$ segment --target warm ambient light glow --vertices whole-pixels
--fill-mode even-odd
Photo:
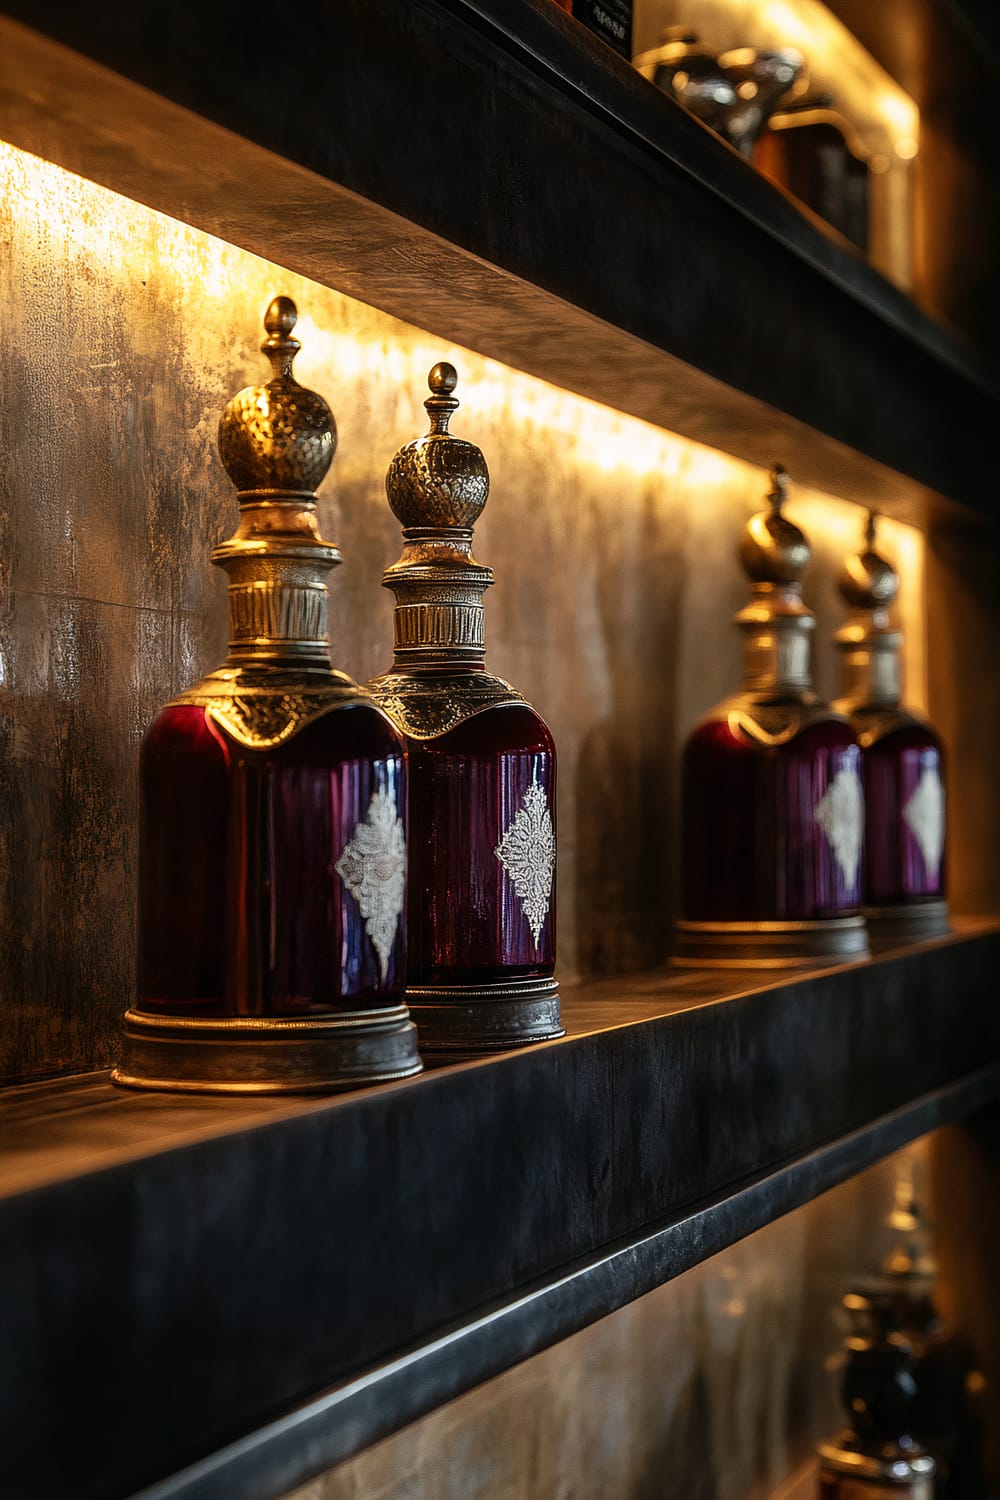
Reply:
[[[809,74],[808,95],[829,94],[834,109],[849,123],[852,148],[860,147],[872,170],[870,259],[883,271],[904,288],[912,284],[911,165],[919,150],[920,120],[916,104],[820,0],[635,0],[634,50],[637,54],[657,45],[666,27],[680,25],[718,52],[744,46],[767,48],[794,47],[805,55]]]
[[[26,285],[39,286],[57,265],[67,286],[59,316],[86,325],[87,368],[49,370],[84,408],[115,388],[108,375],[119,362],[142,370],[147,392],[128,390],[133,411],[144,400],[150,441],[196,448],[204,455],[201,484],[219,484],[213,439],[220,402],[233,389],[233,328],[238,328],[248,378],[260,374],[254,344],[262,310],[277,290],[298,302],[303,351],[295,371],[303,382],[329,395],[336,412],[341,439],[331,482],[333,491],[360,494],[382,515],[384,466],[399,442],[425,429],[426,372],[439,359],[450,359],[460,371],[462,408],[454,430],[481,443],[489,457],[496,499],[480,523],[484,542],[532,506],[544,490],[553,536],[572,551],[580,509],[595,497],[645,547],[658,548],[664,559],[717,557],[730,572],[712,586],[726,602],[718,625],[728,640],[728,612],[741,602],[744,584],[734,557],[739,526],[764,501],[769,476],[759,468],[576,395],[440,339],[0,142],[0,232]],[[843,556],[860,545],[864,515],[859,507],[792,484],[788,511],[808,532],[816,560],[806,580],[806,597],[820,616],[820,655],[829,660],[823,640],[843,615],[834,584]],[[908,693],[918,707],[924,702],[923,586],[924,542],[919,531],[888,519],[881,524],[879,544],[898,566],[904,581],[899,610],[907,637]],[[158,432],[156,383],[181,379],[190,387],[191,431]],[[29,308],[6,353],[38,369],[47,352]],[[71,534],[75,517],[56,489],[41,496],[40,523]],[[585,549],[571,566],[598,569],[618,538],[609,536],[597,555]],[[335,536],[349,556],[357,516],[345,511]],[[100,545],[115,554],[112,516]],[[192,678],[204,664],[183,661],[177,669]],[[179,329],[168,348],[154,329]],[[639,510],[650,518],[648,533],[634,526]],[[380,663],[380,641],[373,642],[371,671]],[[370,561],[376,580],[386,557]],[[387,557],[396,543],[389,526]]]

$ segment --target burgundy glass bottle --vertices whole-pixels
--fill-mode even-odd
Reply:
[[[267,311],[264,350],[272,364],[272,380],[234,396],[219,422],[219,453],[239,493],[240,526],[211,556],[228,573],[231,637],[228,662],[164,708],[145,736],[141,757],[138,994],[125,1019],[123,1056],[115,1081],[136,1086],[231,1091],[334,1090],[420,1071],[414,1029],[405,1005],[405,745],[366,692],[330,666],[325,576],[340,556],[317,532],[315,491],[332,461],[336,438],[333,416],[322,398],[298,385],[292,373],[296,311],[289,298],[276,298]]]
[[[900,633],[890,626],[889,609],[899,590],[899,577],[889,562],[875,551],[875,515],[869,513],[864,549],[846,561],[838,586],[851,611],[835,642],[842,653],[843,693],[835,706],[849,718],[861,744],[866,806],[865,855],[865,901],[871,935],[880,942],[939,935],[949,930],[945,891],[945,803],[942,746],[930,725],[900,705]]]
[[[439,364],[429,374],[431,432],[405,446],[393,459],[387,478],[389,504],[403,525],[404,553],[384,577],[394,596],[395,665],[368,687],[406,737],[409,752],[410,834],[407,995],[424,1051],[460,1056],[562,1036],[555,966],[555,746],[542,719],[509,684],[486,672],[482,596],[494,577],[472,557],[472,527],[488,499],[489,475],[482,451],[448,432],[457,377],[451,365]]]
[[[860,914],[863,813],[860,752],[851,726],[819,699],[810,682],[810,636],[815,620],[801,600],[801,580],[811,554],[802,532],[782,515],[787,476],[776,468],[769,510],[753,517],[745,529],[739,556],[754,586],[751,601],[735,618],[746,640],[743,689],[717,707],[694,729],[683,756],[683,917],[677,927],[677,960],[683,964],[761,966],[808,964],[818,959],[856,956],[866,953],[865,923]]]

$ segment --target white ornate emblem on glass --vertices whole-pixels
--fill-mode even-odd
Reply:
[[[521,806],[494,852],[508,874],[530,927],[536,947],[549,909],[556,853],[554,829],[543,788],[534,781],[525,792]]]
[[[847,887],[853,887],[858,876],[864,832],[864,801],[861,781],[853,768],[842,766],[828,786],[814,810],[814,819],[824,831]]]
[[[389,961],[404,900],[406,858],[404,830],[394,798],[381,787],[373,795],[365,819],[357,824],[335,867],[359,907],[369,937],[378,956],[382,981],[386,980]]]
[[[918,784],[903,809],[903,815],[920,847],[929,877],[937,879],[944,847],[945,829],[945,797],[937,767],[925,766]]]

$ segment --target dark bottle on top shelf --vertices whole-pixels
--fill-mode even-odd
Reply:
[[[487,500],[490,476],[481,450],[449,433],[457,377],[452,365],[438,364],[429,375],[431,432],[399,450],[385,480],[390,506],[403,525],[403,555],[385,574],[385,585],[394,593],[394,666],[368,688],[408,740],[410,793],[410,875],[408,917],[408,999],[425,1052],[442,1055],[479,1053],[562,1036],[555,967],[555,745],[540,716],[510,684],[486,671],[483,596],[494,576],[472,556],[472,529]]]
[[[949,931],[945,893],[945,802],[942,745],[936,733],[923,719],[901,706],[900,658],[901,634],[890,624],[889,609],[898,592],[899,578],[892,565],[875,551],[876,517],[869,513],[863,550],[847,560],[839,581],[840,590],[852,613],[834,639],[842,655],[843,693],[834,706],[849,718],[861,744],[866,811],[865,852],[865,901],[871,937],[880,941],[941,935]]]
[[[688,966],[793,966],[866,954],[866,926],[860,913],[864,814],[860,751],[849,723],[820,700],[810,681],[810,639],[815,619],[801,600],[801,580],[811,555],[804,535],[782,513],[788,476],[779,468],[774,470],[768,510],[753,517],[745,528],[739,555],[753,586],[752,599],[735,618],[744,635],[745,666],[743,688],[715,708],[695,729],[684,750],[682,773],[683,849],[683,918],[677,925],[677,961]]]
[[[228,573],[231,638],[227,662],[162,710],[145,737],[141,758],[138,993],[125,1019],[123,1055],[115,1081],[140,1087],[237,1092],[322,1091],[406,1076],[420,1070],[415,1033],[405,1005],[405,748],[395,728],[364,691],[329,664],[326,575],[340,556],[317,532],[315,490],[330,466],[337,437],[327,402],[294,380],[296,309],[280,296],[267,308],[264,350],[273,368],[269,383],[241,391],[226,407],[218,429],[221,458],[238,492],[241,520],[236,534],[213,551],[212,560]]]

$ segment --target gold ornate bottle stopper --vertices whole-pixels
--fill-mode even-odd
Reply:
[[[839,591],[851,610],[848,619],[833,638],[843,653],[844,692],[840,702],[847,711],[868,707],[895,708],[899,704],[901,688],[899,656],[902,634],[891,626],[889,610],[898,593],[899,577],[892,564],[875,550],[877,515],[869,510],[866,520],[863,548],[846,560],[838,580]]]
[[[311,659],[328,666],[326,573],[341,560],[337,549],[318,535],[315,492],[330,467],[336,446],[336,427],[332,412],[323,397],[301,386],[293,374],[293,362],[302,345],[292,334],[298,315],[292,299],[280,295],[270,303],[264,319],[267,337],[260,347],[271,363],[272,377],[265,385],[247,387],[230,400],[220,419],[218,440],[221,459],[238,492],[241,522],[234,536],[213,550],[212,561],[228,573],[232,629],[230,660],[265,662],[291,658],[303,665]]]
[[[394,595],[394,668],[368,685],[378,701],[405,733],[415,738],[434,738],[471,715],[498,704],[524,701],[508,683],[486,672],[483,596],[494,580],[492,569],[481,565],[472,554],[473,527],[488,500],[490,480],[486,461],[479,447],[450,433],[449,422],[459,403],[454,393],[458,378],[453,366],[443,361],[431,369],[428,379],[431,394],[424,403],[430,417],[430,432],[404,445],[391,460],[386,480],[387,501],[403,527],[403,550],[399,560],[385,571],[383,583]]]
[[[810,668],[810,635],[816,620],[801,598],[802,578],[811,559],[811,551],[803,532],[783,515],[788,483],[788,473],[778,464],[771,471],[772,486],[768,496],[768,509],[753,516],[744,529],[739,550],[740,560],[753,585],[752,599],[734,618],[745,634],[745,690],[772,696],[777,695],[806,702],[812,695]]]
[[[221,459],[238,493],[240,519],[236,533],[212,551],[212,559],[229,577],[230,642],[227,663],[175,700],[203,705],[229,734],[249,748],[262,749],[282,743],[316,717],[348,699],[368,696],[344,674],[331,669],[327,636],[328,614],[327,573],[341,560],[337,548],[318,533],[316,491],[329,469],[336,447],[336,426],[330,407],[321,396],[297,383],[292,364],[301,347],[293,332],[298,316],[293,300],[280,295],[271,301],[264,319],[267,336],[260,347],[271,363],[271,380],[244,389],[229,401],[220,419],[218,438]]]
[[[449,433],[449,422],[459,403],[453,394],[458,374],[449,363],[434,365],[427,380],[432,394],[424,403],[432,421],[428,434],[405,445],[392,459],[385,482],[389,504],[403,526],[404,548],[400,560],[386,571],[384,583],[395,593],[394,631],[395,660],[406,665],[432,661],[480,662],[484,659],[483,594],[493,582],[492,570],[478,564],[471,554],[472,529],[487,502],[490,476],[480,448]]]

